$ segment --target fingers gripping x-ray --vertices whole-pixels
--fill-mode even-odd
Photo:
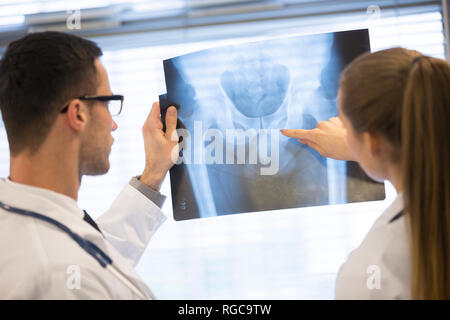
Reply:
[[[170,103],[179,106],[179,119],[183,153],[179,164],[170,169],[174,218],[178,220],[238,213],[383,199],[385,187],[370,180],[356,164],[323,158],[314,150],[294,140],[280,135],[279,128],[297,128],[312,129],[321,121],[337,115],[337,96],[339,73],[356,56],[370,49],[367,29],[346,32],[330,33],[263,41],[206,50],[170,59],[164,61],[167,94],[160,97],[163,111]]]

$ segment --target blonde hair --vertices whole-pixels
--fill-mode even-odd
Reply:
[[[369,132],[380,134],[390,142],[396,151],[389,156],[392,161],[401,164],[403,184],[404,210],[409,230],[411,257],[411,298],[416,299],[450,299],[450,66],[446,61],[422,55],[418,52],[401,48],[395,48],[372,53],[364,54],[353,61],[343,72],[340,80],[341,96],[341,109],[350,121],[356,133]]]

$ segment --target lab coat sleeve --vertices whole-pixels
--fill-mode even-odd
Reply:
[[[139,260],[148,244],[150,239],[166,218],[158,206],[141,192],[128,183],[114,201],[109,210],[97,219],[96,221],[105,237],[126,260],[134,267]]]

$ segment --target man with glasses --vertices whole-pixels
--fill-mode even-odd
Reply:
[[[164,200],[158,189],[172,164],[171,155],[177,147],[176,126],[177,116],[175,107],[168,108],[164,133],[158,103],[154,103],[142,129],[146,156],[145,167],[141,175],[132,178],[115,200],[109,210],[94,222],[77,204],[78,192],[83,175],[102,175],[110,170],[109,156],[114,139],[110,133],[118,127],[112,117],[121,113],[124,98],[111,92],[107,72],[99,59],[102,53],[96,43],[71,35],[54,32],[46,32],[28,35],[21,39],[10,43],[0,63],[0,105],[10,147],[10,176],[0,180],[0,299],[120,299],[153,298],[153,294],[133,269],[153,234],[165,218],[160,209]]]

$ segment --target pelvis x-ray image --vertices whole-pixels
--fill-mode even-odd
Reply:
[[[177,105],[179,134],[182,139],[179,163],[170,170],[174,219],[179,220],[217,216],[231,214],[385,199],[384,185],[371,180],[356,163],[324,158],[311,148],[281,134],[278,129],[314,129],[318,122],[337,115],[337,97],[339,76],[344,67],[356,57],[370,49],[368,31],[364,30],[309,35],[248,43],[205,50],[165,60],[164,67],[167,93],[159,97],[163,116],[168,105]]]

